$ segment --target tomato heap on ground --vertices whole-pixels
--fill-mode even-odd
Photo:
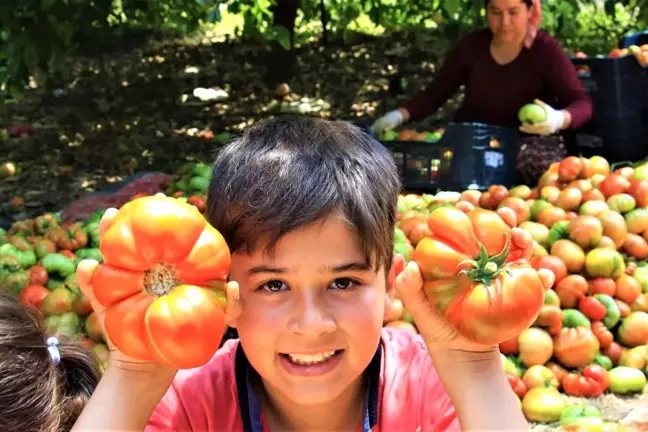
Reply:
[[[529,263],[536,269],[548,269],[554,273],[556,280],[553,288],[545,293],[543,305],[533,325],[511,339],[500,344],[504,365],[513,389],[521,399],[527,418],[532,421],[553,422],[559,419],[565,408],[564,396],[595,397],[607,392],[622,394],[644,391],[648,369],[648,199],[648,163],[613,170],[604,158],[569,157],[550,167],[534,188],[519,186],[510,189],[496,184],[484,192],[470,190],[459,193],[442,193],[435,196],[407,194],[400,197],[395,251],[415,260],[415,248],[430,235],[429,215],[441,206],[461,207],[465,201],[478,208],[493,210],[508,208],[516,213],[519,226],[533,237],[535,247]],[[415,329],[414,324],[397,298],[386,325]],[[554,409],[536,410],[539,400]]]

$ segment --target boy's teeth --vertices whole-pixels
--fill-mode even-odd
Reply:
[[[313,364],[320,363],[329,359],[335,355],[335,351],[328,352],[312,355],[298,355],[288,354],[289,359],[294,363],[302,365],[309,365]]]

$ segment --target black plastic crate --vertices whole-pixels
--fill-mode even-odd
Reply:
[[[648,30],[644,30],[646,31],[637,32],[626,36],[620,41],[619,46],[620,49],[628,48],[632,45],[640,46],[648,43]]]
[[[579,79],[592,99],[595,118],[613,115],[626,115],[648,106],[648,101],[646,89],[648,85],[648,74],[632,54],[624,57],[612,58],[572,58],[572,63],[581,71],[584,67],[586,72],[579,71]]]
[[[641,160],[648,156],[648,109],[644,109],[622,116],[611,116],[597,118],[576,132],[574,147],[571,152],[575,154],[581,154],[587,157],[598,155],[602,156],[613,162],[632,160]]]
[[[435,143],[411,141],[382,141],[384,145],[392,152],[400,172],[404,188],[408,190],[431,191],[437,189],[452,191],[459,191],[467,189],[486,189],[493,184],[512,186],[516,181],[516,160],[519,148],[519,135],[518,130],[478,123],[452,123],[447,126],[441,140]]]

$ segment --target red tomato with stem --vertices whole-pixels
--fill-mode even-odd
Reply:
[[[538,273],[521,256],[521,250],[511,248],[511,228],[496,212],[476,208],[466,213],[451,207],[439,207],[430,214],[428,224],[432,235],[421,240],[415,249],[414,260],[421,270],[424,280],[424,290],[429,300],[463,336],[474,342],[490,345],[506,341],[518,335],[532,324],[538,315],[544,302],[544,289]]]

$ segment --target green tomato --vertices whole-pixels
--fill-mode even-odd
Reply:
[[[646,377],[642,371],[634,368],[623,366],[618,366],[609,371],[610,385],[610,391],[619,394],[623,394],[643,391],[643,390],[646,385]]]
[[[638,267],[635,271],[633,275],[634,278],[641,284],[643,293],[648,293],[648,267]]]
[[[613,363],[610,358],[601,354],[598,354],[595,358],[594,363],[599,365],[609,371],[613,368]]]
[[[554,223],[549,232],[548,240],[549,248],[557,241],[561,239],[568,239],[569,237],[568,226],[569,228],[569,221],[561,221]]]
[[[628,194],[622,193],[611,196],[607,199],[607,203],[610,209],[617,212],[622,213],[626,213],[632,210],[636,207],[636,202],[634,198]]]
[[[561,414],[560,421],[563,426],[575,424],[576,420],[580,418],[600,418],[601,414],[600,410],[596,406],[588,404],[582,403],[581,404],[567,407]]]
[[[620,320],[621,313],[619,308],[613,298],[607,295],[603,294],[595,294],[594,297],[596,299],[606,308],[606,316],[602,321],[605,326],[609,329],[613,328]]]
[[[582,327],[591,328],[591,322],[583,313],[576,309],[564,309],[563,312],[563,327],[568,328]]]

